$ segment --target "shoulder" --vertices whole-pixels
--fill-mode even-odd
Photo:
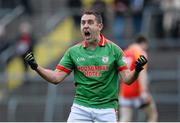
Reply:
[[[78,43],[68,48],[68,51],[75,51],[79,49],[81,46],[82,48],[82,43]]]

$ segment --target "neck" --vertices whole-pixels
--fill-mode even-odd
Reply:
[[[89,47],[88,45],[89,49],[95,49],[98,45],[101,38],[100,39],[100,35],[98,35],[97,38],[92,41],[89,42]]]
[[[95,42],[89,42],[88,49],[89,49],[93,50],[96,49],[97,45],[98,47],[98,41],[93,41]]]

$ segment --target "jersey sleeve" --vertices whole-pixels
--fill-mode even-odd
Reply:
[[[115,59],[117,66],[118,69],[117,70],[118,72],[124,70],[128,68],[123,58],[124,58],[124,54],[123,50],[119,47],[118,46],[114,46]]]
[[[70,50],[69,48],[65,53],[64,55],[57,66],[56,67],[57,70],[60,70],[65,72],[69,74],[69,72],[70,74],[73,69],[73,65],[74,67],[73,62],[73,61],[71,57]]]

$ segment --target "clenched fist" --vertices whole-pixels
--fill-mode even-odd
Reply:
[[[32,69],[35,70],[37,69],[38,65],[36,62],[36,61],[32,52],[28,52],[27,54],[26,52],[25,58],[24,56],[25,61],[29,64]]]
[[[143,66],[147,63],[147,59],[142,55],[139,55],[141,56],[137,59],[136,63],[136,67],[135,68],[136,72],[141,72],[139,71],[143,70]]]

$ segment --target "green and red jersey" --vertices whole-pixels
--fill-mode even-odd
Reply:
[[[69,73],[74,70],[74,75],[76,90],[75,94],[74,103],[88,107],[97,108],[117,108],[118,104],[119,81],[118,76],[118,72],[127,68],[126,65],[122,59],[123,53],[123,51],[116,45],[112,42],[107,39],[106,40],[102,34],[100,34],[101,38],[98,45],[95,50],[91,50],[87,48],[88,46],[88,42],[84,41],[68,49],[59,63],[56,68],[57,69]]]

